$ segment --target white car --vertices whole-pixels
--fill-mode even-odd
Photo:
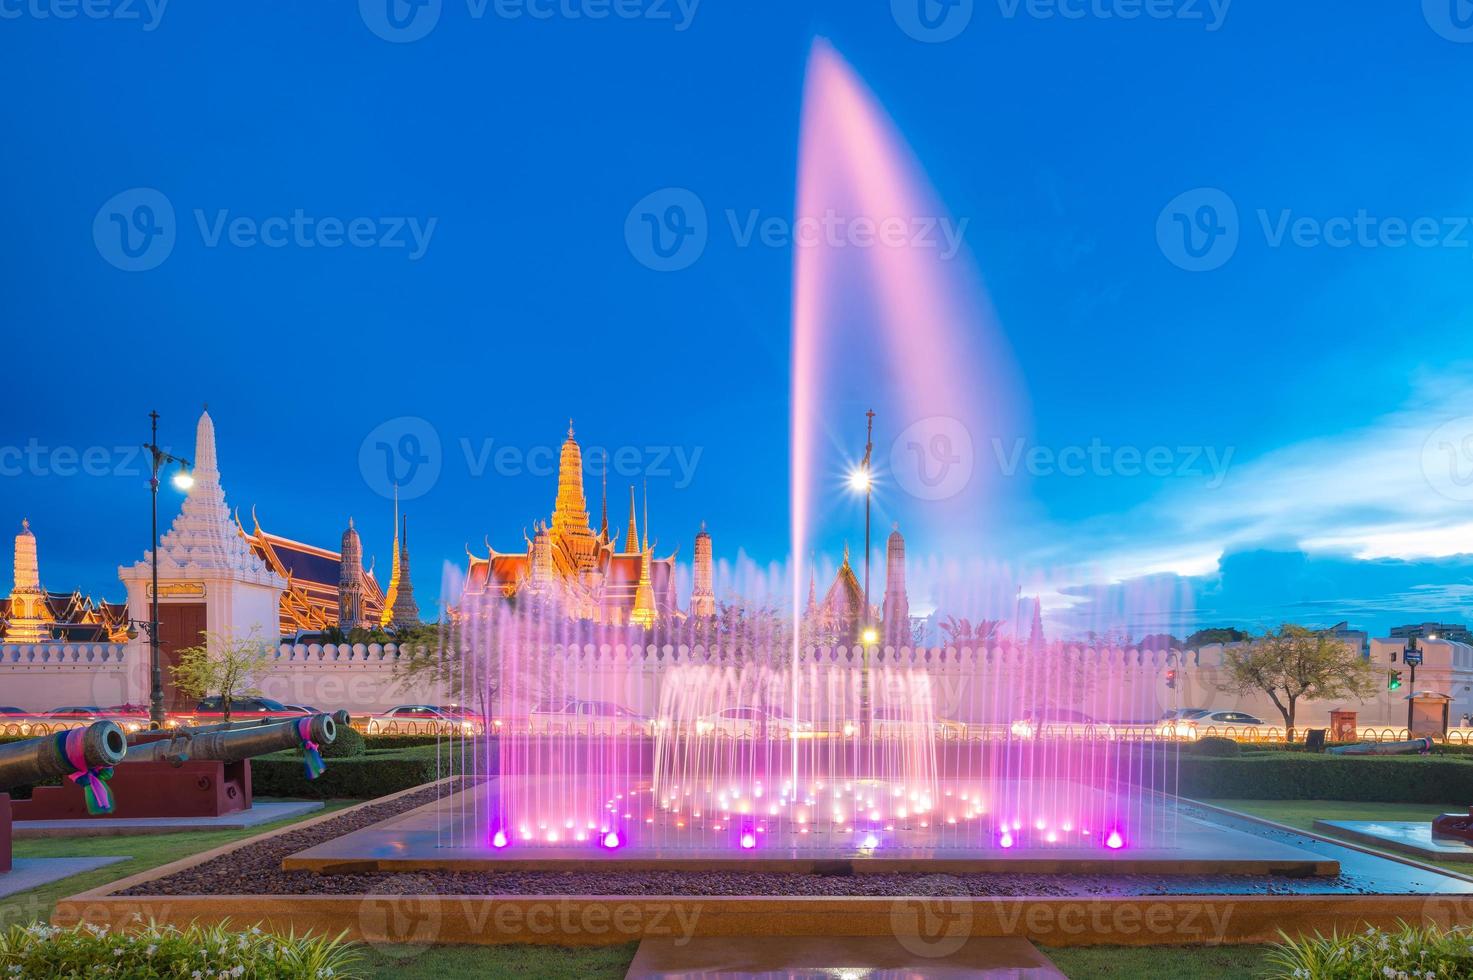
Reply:
[[[1252,732],[1256,734],[1259,730],[1267,727],[1267,723],[1255,716],[1235,710],[1217,709],[1181,709],[1175,716],[1164,719],[1158,726],[1158,735],[1163,738],[1193,740],[1203,736],[1219,735],[1228,736],[1239,731]]]
[[[387,711],[369,718],[366,726],[368,734],[390,733],[395,734],[481,734],[483,727],[478,720],[456,709],[445,706],[422,704],[397,705]]]
[[[546,701],[534,706],[521,722],[529,733],[535,735],[578,735],[619,736],[652,734],[655,728],[654,722],[632,710],[613,702],[597,700],[569,698],[563,700]]]
[[[750,706],[738,706],[726,708],[698,719],[695,728],[698,735],[747,739],[764,737],[783,739],[791,737],[812,738],[814,733],[814,724],[810,721],[799,721],[795,723],[788,717],[766,709]]]

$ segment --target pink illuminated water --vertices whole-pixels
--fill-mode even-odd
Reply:
[[[777,570],[725,564],[718,568],[718,594],[750,615],[738,620],[663,622],[655,631],[594,626],[568,618],[553,600],[468,599],[458,610],[455,647],[446,651],[446,700],[461,701],[485,729],[455,747],[481,786],[457,797],[458,820],[442,829],[447,844],[487,846],[509,856],[532,849],[584,849],[591,858],[683,853],[871,855],[882,852],[1081,850],[1103,853],[1171,842],[1176,818],[1163,801],[1174,781],[1175,755],[1155,737],[1165,656],[1103,644],[1076,646],[1035,640],[1018,608],[1021,573],[978,557],[995,487],[980,472],[949,487],[939,461],[1014,429],[1025,412],[1005,345],[965,248],[952,255],[914,242],[873,246],[801,236],[794,249],[791,415],[791,560]],[[857,634],[818,640],[804,614],[813,564],[816,546],[857,521],[854,499],[838,504],[868,407],[877,410],[876,497],[924,544],[906,559],[912,598],[970,622],[1009,620],[1000,630],[919,650],[856,646]],[[797,182],[796,225],[952,221],[892,121],[849,65],[821,40],[808,65]],[[1169,590],[1135,589],[1099,603],[1102,629],[1120,618],[1168,619],[1179,598]],[[884,587],[882,552],[875,596]],[[1047,574],[1028,582],[1044,592]]]

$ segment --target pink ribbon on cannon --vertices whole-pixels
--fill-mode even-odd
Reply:
[[[88,768],[84,747],[86,730],[78,728],[59,734],[59,746],[74,771],[66,776],[69,780],[82,786],[84,799],[89,815],[109,814],[113,809],[114,801],[106,781],[111,778],[113,771],[112,767]]]
[[[316,779],[325,769],[325,764],[322,759],[319,746],[311,739],[311,716],[301,717],[296,722],[296,730],[303,754],[308,779]]]

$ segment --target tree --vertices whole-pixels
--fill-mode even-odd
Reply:
[[[262,692],[257,685],[272,669],[273,646],[264,641],[257,630],[253,630],[242,639],[227,631],[206,633],[204,644],[180,650],[178,663],[170,667],[176,685],[184,694],[200,699],[217,695],[221,698],[223,721],[230,722],[233,701],[248,697],[260,696]]]
[[[1240,694],[1262,692],[1268,695],[1283,717],[1288,741],[1294,741],[1296,712],[1300,701],[1370,697],[1376,690],[1375,671],[1361,656],[1356,646],[1322,632],[1312,631],[1300,626],[1284,625],[1277,633],[1267,632],[1252,644],[1224,648],[1223,666],[1227,676],[1218,685],[1219,690]]]
[[[1185,649],[1198,649],[1207,645],[1236,643],[1249,641],[1253,638],[1250,633],[1234,628],[1207,628],[1195,632],[1188,637],[1185,642]]]
[[[990,643],[995,637],[997,630],[1002,624],[1003,620],[981,619],[975,625],[968,619],[959,619],[949,615],[946,620],[940,624],[940,629],[945,638],[945,645],[951,647],[968,647]]]
[[[1182,649],[1182,641],[1169,633],[1160,633],[1156,634],[1150,634],[1142,638],[1137,645],[1140,650],[1149,651],[1166,651]]]

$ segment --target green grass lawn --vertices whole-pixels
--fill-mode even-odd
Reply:
[[[616,980],[623,977],[635,953],[636,945],[605,948],[503,947],[439,947],[424,951],[413,950],[401,951],[393,947],[370,950],[362,971],[372,978],[435,978],[444,979],[535,977],[553,980]],[[1041,950],[1072,980],[1115,978],[1134,980],[1179,980],[1184,977],[1211,977],[1215,980],[1261,980],[1265,973],[1263,961],[1267,946],[1226,946],[1222,947],[1075,947]]]
[[[1336,836],[1331,832],[1314,830],[1315,819],[1340,820],[1425,821],[1443,813],[1466,811],[1468,804],[1411,804],[1337,801],[1209,799],[1203,802],[1327,836]],[[1353,842],[1395,856],[1415,860],[1463,874],[1473,874],[1473,863],[1443,862]]]
[[[299,817],[242,830],[211,830],[155,835],[53,838],[18,840],[13,843],[13,856],[17,858],[108,856],[126,855],[129,859],[89,872],[72,876],[39,888],[0,899],[0,928],[19,923],[49,919],[59,899],[222,845],[353,805],[357,801],[327,802],[325,808]]]
[[[1132,980],[1178,980],[1189,977],[1210,977],[1214,980],[1262,980],[1267,971],[1263,960],[1270,947],[1254,945],[1205,947],[1090,947],[1040,948],[1059,969],[1073,980],[1096,980],[1100,978],[1128,978]]]
[[[475,978],[543,978],[551,980],[622,980],[634,956],[637,943],[613,947],[477,946],[444,946],[428,948],[366,947],[360,971],[370,978],[435,978],[439,980],[469,980]]]

